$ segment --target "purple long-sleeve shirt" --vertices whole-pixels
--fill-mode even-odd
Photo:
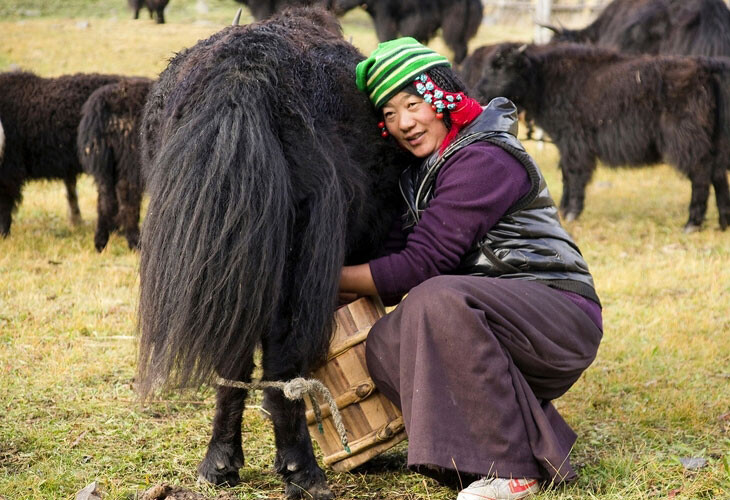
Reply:
[[[486,234],[517,200],[529,193],[531,186],[527,172],[517,159],[496,145],[484,142],[476,142],[456,152],[441,168],[435,181],[434,194],[426,210],[422,212],[420,221],[406,237],[401,228],[398,220],[386,246],[392,253],[370,261],[370,268],[378,293],[384,298],[401,296],[428,278],[453,272],[469,249]],[[602,329],[601,307],[593,301],[571,292],[556,289],[585,312],[598,327]]]

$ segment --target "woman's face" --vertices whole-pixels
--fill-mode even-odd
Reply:
[[[385,124],[388,131],[396,140],[399,144],[418,158],[425,158],[439,149],[448,132],[443,120],[436,118],[436,112],[421,97],[402,91],[389,100],[382,108]]]

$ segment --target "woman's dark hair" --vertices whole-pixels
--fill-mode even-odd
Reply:
[[[466,92],[466,86],[461,79],[452,68],[445,66],[437,66],[428,70],[427,73],[436,85],[442,89],[449,92]],[[406,93],[420,97],[422,96],[417,92],[415,85],[411,82],[402,89]],[[447,129],[451,130],[451,118],[448,110],[444,110],[443,122]]]

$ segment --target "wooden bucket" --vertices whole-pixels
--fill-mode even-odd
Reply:
[[[376,389],[366,367],[365,341],[371,326],[386,313],[379,299],[361,298],[335,311],[336,324],[326,363],[312,373],[312,377],[318,379],[330,390],[341,414],[349,443],[350,454],[344,449],[339,435],[334,425],[328,405],[320,400],[324,433],[320,433],[309,400],[305,398],[307,409],[306,416],[310,434],[324,453],[324,464],[339,472],[348,471],[390,448],[406,438],[402,415],[396,406]]]

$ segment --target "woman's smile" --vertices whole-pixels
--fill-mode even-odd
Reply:
[[[441,119],[437,118],[436,112],[419,96],[407,91],[402,91],[389,100],[383,107],[383,115],[386,127],[391,136],[405,149],[412,153],[415,157],[423,158],[428,156],[439,149],[448,132],[447,128]]]

